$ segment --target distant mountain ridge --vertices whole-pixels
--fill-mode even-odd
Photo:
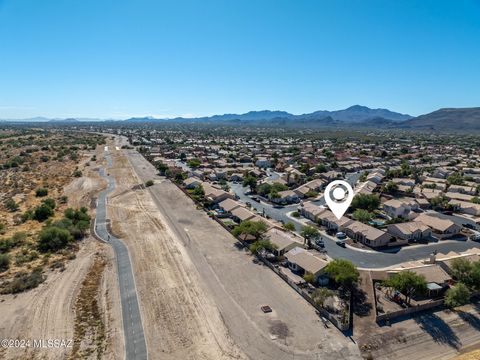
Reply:
[[[443,108],[427,114],[421,115],[415,118],[409,119],[401,124],[401,128],[407,128],[428,130],[465,132],[472,131],[480,131],[480,107],[474,107],[470,108]]]
[[[385,109],[372,109],[365,106],[355,105],[346,109],[334,111],[323,110],[305,114],[296,115],[283,111],[272,111],[268,110],[256,111],[252,111],[242,114],[231,114],[215,115],[208,117],[185,118],[181,117],[170,119],[136,118],[131,118],[124,121],[130,122],[144,122],[167,121],[205,122],[224,121],[231,121],[235,120],[244,121],[251,121],[280,119],[291,120],[299,120],[303,121],[308,120],[331,119],[348,123],[360,123],[364,121],[376,118],[381,118],[394,121],[404,121],[412,118],[412,116],[395,112]]]
[[[167,122],[189,124],[199,123],[238,126],[272,127],[324,129],[346,129],[350,128],[361,129],[397,129],[446,132],[480,132],[480,107],[464,108],[444,108],[416,117],[391,111],[387,109],[373,109],[359,105],[355,105],[346,109],[334,111],[323,110],[305,114],[295,115],[284,111],[272,110],[252,111],[242,114],[231,114],[215,115],[207,117],[185,118],[181,117],[161,119],[150,117],[139,117],[123,120],[71,118],[63,119],[52,119],[41,117],[14,121],[25,123],[47,123],[53,125],[64,125],[91,122],[149,123],[153,124]],[[12,121],[0,120],[3,123]]]

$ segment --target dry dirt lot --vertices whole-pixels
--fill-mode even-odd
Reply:
[[[113,152],[116,169],[110,171],[118,180],[120,186],[117,190],[118,196],[113,195],[109,203],[110,216],[114,219],[114,231],[123,234],[132,256],[150,357],[173,359],[185,358],[200,359],[234,358],[267,359],[359,359],[360,355],[356,345],[332,326],[328,329],[324,329],[314,309],[269,269],[253,263],[250,254],[236,248],[235,239],[218,224],[207,217],[203,211],[196,210],[192,201],[170,182],[155,176],[155,170],[137,152],[127,152],[142,182],[154,177],[156,184],[148,190],[131,190],[132,186],[139,183],[121,152]],[[262,314],[260,305],[270,304],[274,311],[269,314]]]
[[[113,233],[120,235],[128,247],[132,260],[149,355],[150,359],[244,359],[245,357],[232,341],[214,304],[199,285],[198,276],[189,258],[165,224],[160,213],[153,202],[148,192],[141,190],[132,190],[132,186],[140,184],[133,173],[127,160],[120,151],[111,150],[114,167],[108,171],[117,180],[117,188],[108,201],[108,212],[113,224]]]
[[[65,359],[72,358],[72,350],[77,354],[75,358],[96,359],[100,349],[102,359],[121,359],[123,355],[123,338],[120,307],[116,275],[111,248],[89,237],[82,241],[74,259],[65,263],[65,270],[48,270],[46,281],[35,289],[15,295],[0,295],[0,339],[34,339],[38,340],[57,339],[74,340],[73,347],[57,349],[35,349],[31,348],[9,349],[0,349],[0,359]],[[83,177],[77,178],[64,188],[69,200],[68,206],[91,206],[91,197],[105,185],[100,179],[94,169],[86,169]],[[98,150],[98,157],[103,152]],[[97,316],[93,322],[92,315]],[[93,208],[90,213],[94,215]],[[99,262],[102,266],[98,267]]]

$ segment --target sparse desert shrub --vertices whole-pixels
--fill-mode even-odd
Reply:
[[[43,203],[38,206],[35,209],[33,213],[33,219],[38,220],[36,221],[42,222],[46,220],[50,217],[53,216],[54,212],[52,208],[46,204],[44,203]]]
[[[3,284],[0,289],[0,294],[14,294],[22,292],[36,287],[40,284],[45,281],[45,277],[42,273],[42,268],[35,268],[31,273],[22,272],[18,273],[13,280],[10,281]]]
[[[5,201],[5,207],[6,207],[8,211],[13,212],[18,210],[19,206],[12,198],[10,198]]]
[[[36,193],[35,193],[37,197],[43,197],[48,195],[48,190],[45,188],[38,188],[37,190],[36,188]]]
[[[4,271],[8,270],[10,263],[10,259],[9,255],[5,254],[0,254],[0,272],[4,272]]]
[[[154,185],[154,184],[153,180],[148,180],[145,184],[146,187],[149,187]]]
[[[82,172],[81,171],[77,169],[77,170],[74,171],[73,176],[76,177],[80,177],[82,176]]]
[[[72,241],[73,241],[73,237],[68,230],[53,226],[49,226],[41,230],[38,241],[38,249],[42,252],[47,252],[51,251],[54,252],[64,248]]]

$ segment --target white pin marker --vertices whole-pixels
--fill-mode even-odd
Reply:
[[[335,180],[327,185],[324,194],[325,200],[328,206],[334,215],[339,219],[344,215],[353,200],[354,194],[353,190],[349,183],[345,181],[341,180]]]

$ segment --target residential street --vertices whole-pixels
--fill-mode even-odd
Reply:
[[[325,248],[330,257],[348,259],[361,268],[371,269],[389,267],[407,261],[417,260],[426,258],[434,251],[445,253],[452,251],[460,252],[465,251],[471,248],[480,248],[480,243],[469,240],[465,241],[458,240],[447,240],[426,245],[420,245],[398,248],[375,252],[367,252],[350,248],[344,248],[336,245],[335,238],[323,233],[322,237],[331,241],[325,241]],[[298,220],[292,217],[287,216],[287,214],[298,209],[299,204],[288,205],[281,208],[275,208],[270,204],[263,202],[257,202],[251,199],[246,193],[248,189],[243,187],[240,183],[230,183],[231,188],[243,203],[249,202],[260,214],[264,213],[277,221],[290,222],[294,223],[297,232],[300,232],[304,222]],[[457,223],[467,223],[467,219],[456,216],[440,215],[445,218],[448,218]],[[347,180],[353,185],[358,179],[358,172],[347,176]],[[314,201],[317,205],[324,205],[323,195],[320,200]]]

